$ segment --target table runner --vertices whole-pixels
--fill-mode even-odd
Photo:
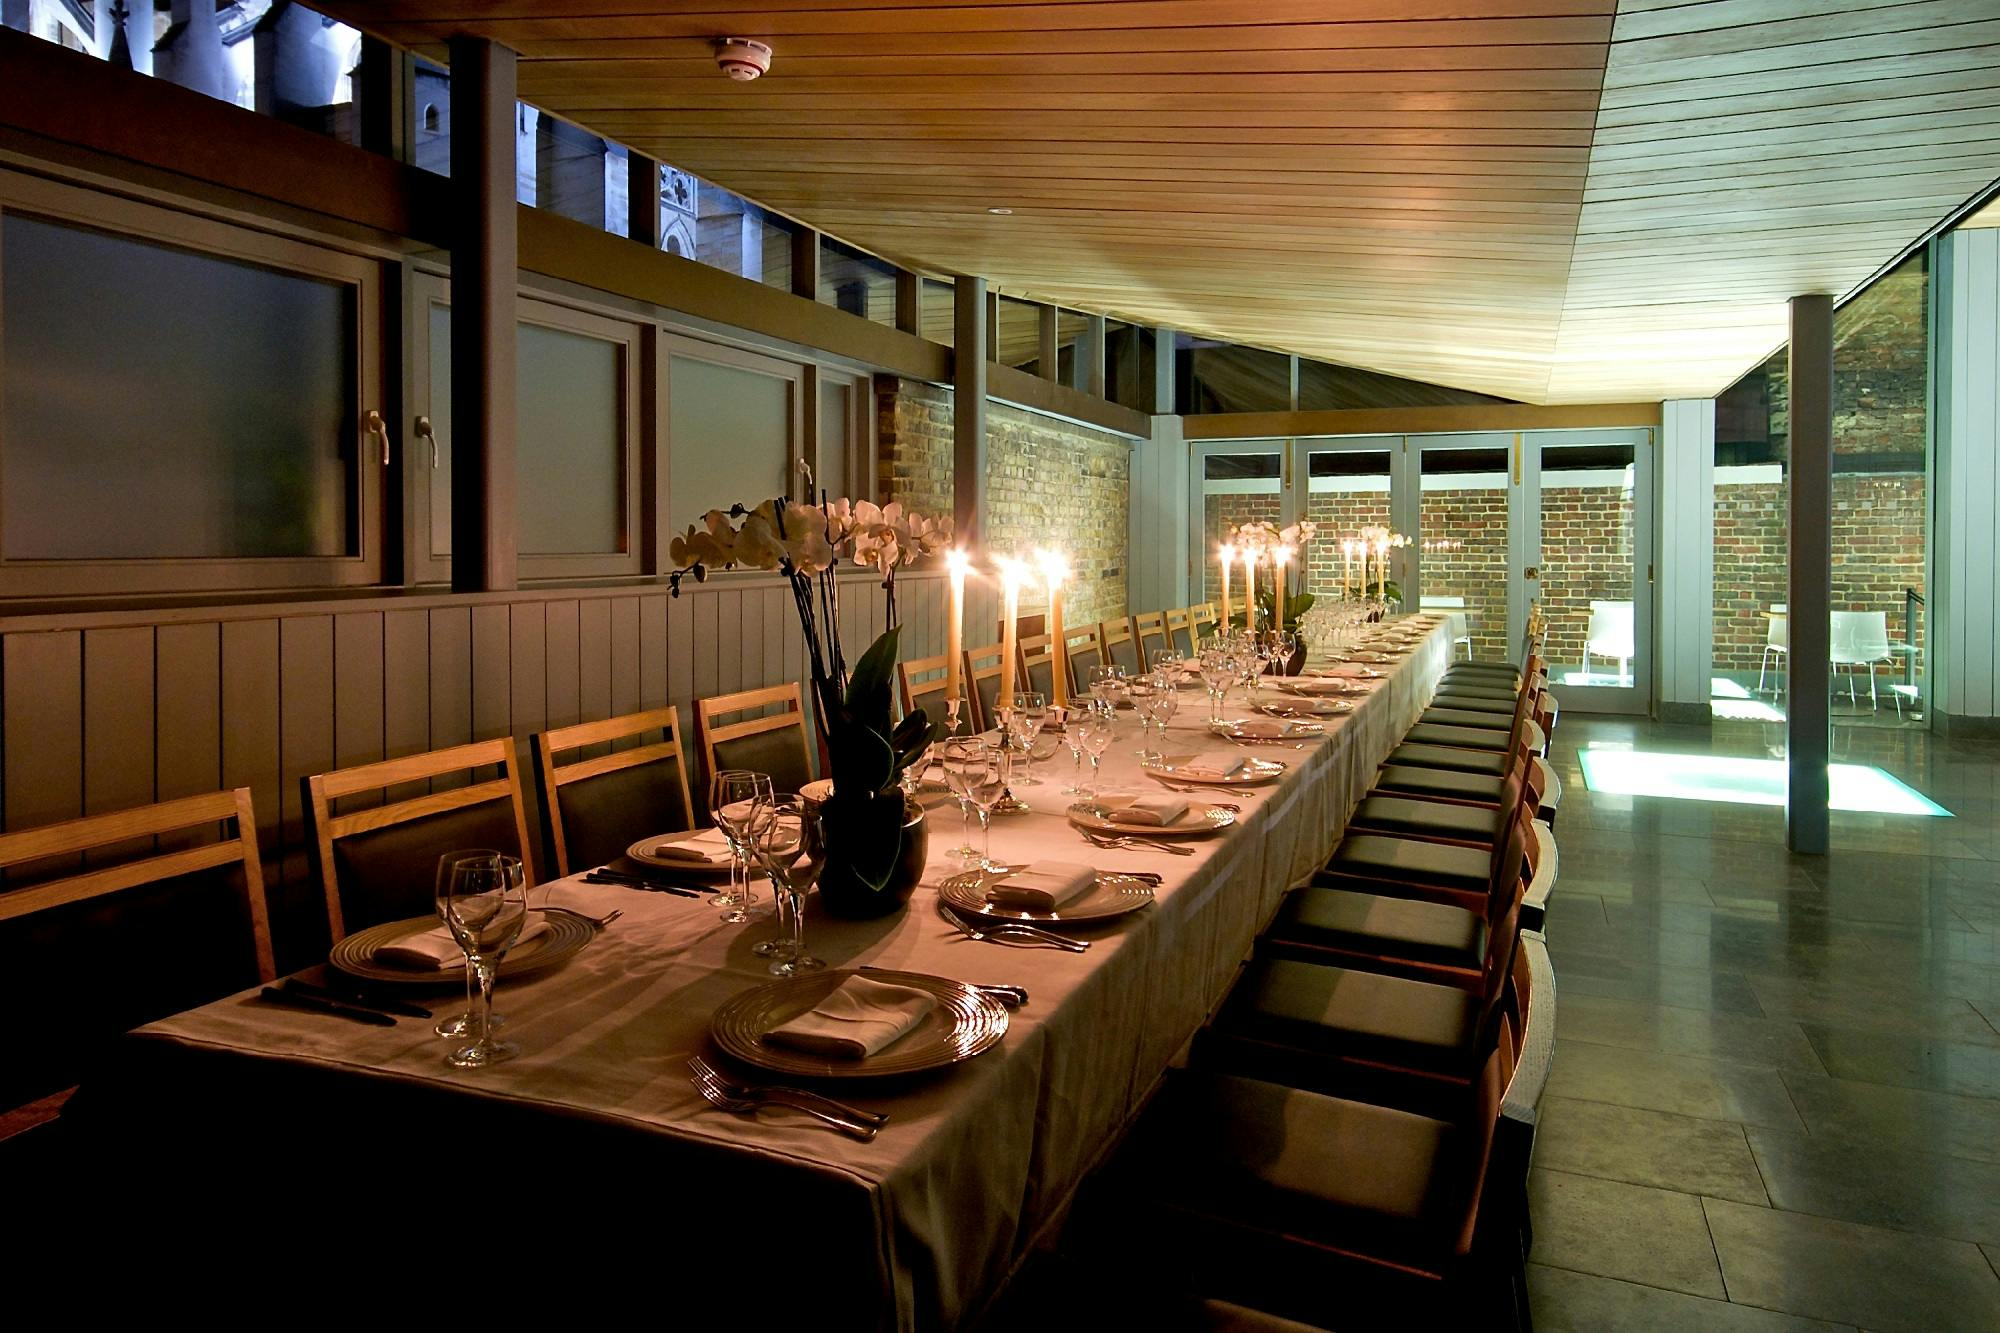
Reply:
[[[761,1263],[757,1234],[772,1206],[811,1210],[812,1234],[799,1259],[818,1300],[813,1321],[845,1327],[952,1328],[977,1314],[1219,1000],[1282,894],[1321,864],[1379,764],[1421,710],[1450,655],[1450,634],[1434,627],[1349,716],[1328,718],[1324,740],[1241,751],[1290,765],[1278,783],[1217,793],[1243,809],[1238,828],[1188,844],[1195,856],[1090,848],[1063,818],[1069,756],[1037,766],[1041,784],[1018,788],[1034,813],[995,818],[991,852],[1000,860],[1067,859],[1164,875],[1154,906],[1090,931],[1087,955],[966,941],[935,915],[936,882],[955,871],[960,819],[949,799],[932,806],[930,870],[906,913],[870,923],[807,917],[810,950],[833,966],[869,964],[1027,987],[1032,996],[994,1052],[936,1075],[846,1086],[843,1095],[893,1116],[874,1143],[859,1143],[783,1113],[742,1118],[710,1108],[686,1081],[686,1056],[703,1049],[707,1018],[727,998],[770,979],[751,949],[773,925],[726,926],[703,900],[623,892],[624,915],[563,969],[500,986],[496,1003],[523,1055],[486,1071],[447,1069],[440,1042],[420,1020],[378,1029],[266,1006],[246,992],[138,1030],[78,1099],[79,1122],[143,1163],[231,1122],[241,1137],[249,1106],[262,1124],[297,1125],[299,1134],[369,1135],[375,1152],[410,1134],[421,1152],[424,1116],[494,1124],[556,1150],[573,1140],[616,1165],[569,1184],[580,1198],[690,1208],[721,1231],[752,1228],[741,1262]],[[1159,790],[1138,772],[1136,724],[1125,721],[1104,760],[1105,790]],[[1168,751],[1225,749],[1229,742],[1204,736],[1206,703],[1195,688],[1168,729]]]

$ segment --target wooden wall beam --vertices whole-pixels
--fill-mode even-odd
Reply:
[[[987,403],[990,346],[989,342],[992,308],[984,278],[960,275],[954,286],[954,515],[958,544],[968,548],[977,544],[986,507]]]
[[[639,242],[652,250],[658,250],[662,244],[660,200],[660,164],[655,160],[635,150],[628,149],[627,166],[627,185],[628,239]]]
[[[817,303],[819,294],[821,253],[820,234],[811,228],[797,227],[792,233],[792,257],[791,290],[793,295]]]
[[[1053,304],[1042,304],[1037,307],[1038,315],[1038,369],[1040,377],[1052,381],[1060,382],[1058,342],[1058,310]]]
[[[914,335],[921,335],[921,277],[910,270],[899,268],[896,273],[896,293],[895,326],[899,331]]]

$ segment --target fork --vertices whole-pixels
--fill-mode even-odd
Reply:
[[[1183,857],[1194,855],[1192,849],[1165,842],[1156,842],[1130,836],[1097,834],[1087,830],[1079,830],[1084,838],[1093,845],[1102,849],[1139,850],[1158,851]]]
[[[1156,886],[1163,884],[1163,877],[1156,872],[1134,870],[1130,871],[1098,869],[1097,873],[1100,877],[1108,875],[1138,880]],[[1029,865],[995,865],[987,868],[996,873],[1009,873],[1029,869]]]
[[[790,1098],[809,1102],[839,1116],[850,1119],[860,1124],[879,1126],[888,1123],[889,1117],[886,1113],[868,1111],[810,1090],[779,1085],[749,1085],[733,1081],[699,1055],[689,1057],[689,1068],[693,1073],[733,1097],[744,1100],[768,1099],[782,1102]]]
[[[733,1096],[708,1079],[695,1075],[689,1079],[703,1098],[718,1108],[737,1114],[753,1115],[765,1105],[781,1105],[800,1112],[844,1133],[863,1141],[872,1141],[878,1132],[876,1127],[852,1122],[808,1106],[767,1097],[747,1098]]]
[[[990,925],[983,929],[975,927],[940,900],[938,904],[939,914],[945,921],[971,940],[1007,943],[1017,939],[1025,943],[1047,943],[1071,952],[1082,953],[1088,950],[1089,942],[1072,939],[1025,924],[1007,923]]]
[[[609,924],[623,915],[623,908],[614,909],[601,917],[576,909],[550,904],[544,904],[529,909],[544,913],[554,913],[576,918],[600,928]]]

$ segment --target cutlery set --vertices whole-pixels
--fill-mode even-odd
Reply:
[[[690,1081],[704,1098],[719,1108],[738,1114],[754,1114],[765,1106],[780,1106],[801,1112],[862,1141],[871,1141],[890,1118],[884,1113],[865,1111],[809,1090],[778,1085],[745,1085],[732,1081],[699,1056],[689,1058]]]
[[[275,985],[263,987],[259,997],[266,1002],[293,1009],[330,1015],[373,1026],[395,1026],[397,1016],[430,1019],[435,1016],[430,1009],[390,998],[366,998],[348,995],[297,977],[287,977]]]
[[[1007,922],[976,927],[941,900],[938,904],[939,916],[970,940],[1024,945],[1047,945],[1078,953],[1088,952],[1089,941],[1078,940],[1025,923]]]
[[[1152,840],[1137,836],[1104,834],[1085,829],[1078,829],[1079,834],[1094,847],[1105,849],[1157,851],[1184,857],[1195,855],[1194,849],[1171,843]]]
[[[669,883],[611,870],[607,867],[600,867],[587,873],[584,877],[585,882],[596,884],[610,884],[645,891],[660,892],[682,897],[699,898],[717,890],[682,884]]]

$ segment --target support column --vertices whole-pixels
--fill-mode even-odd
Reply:
[[[1092,315],[1089,320],[1085,341],[1079,345],[1078,360],[1085,363],[1084,380],[1080,387],[1097,398],[1107,397],[1107,319],[1101,315]]]
[[[362,147],[402,163],[414,161],[415,121],[415,65],[413,57],[377,38],[363,36],[357,95]]]
[[[2000,229],[1973,228],[1955,231],[1935,241],[1932,254],[1932,333],[1930,341],[1934,497],[1929,586],[1921,665],[1928,679],[1928,711],[1937,729],[1947,735],[1979,739],[2000,738],[2000,567],[2000,535],[1996,535],[1995,515],[2000,512],[2000,323]]]
[[[1040,377],[1052,381],[1060,381],[1058,338],[1058,312],[1055,306],[1048,304],[1038,306],[1038,369]]]
[[[510,590],[517,586],[516,515],[516,304],[518,253],[515,194],[515,115],[517,60],[514,52],[485,39],[455,36],[450,43],[453,108],[450,193],[452,213],[452,581],[454,592]]]
[[[919,275],[906,269],[898,269],[896,275],[895,300],[895,314],[896,328],[900,331],[918,336],[922,336],[921,279]]]
[[[960,275],[954,285],[953,425],[954,429],[954,518],[958,544],[969,549],[977,544],[986,505],[988,343],[990,306],[985,278]]]
[[[1154,378],[1151,409],[1155,415],[1173,414],[1176,410],[1176,352],[1177,336],[1174,330],[1162,327],[1155,330]]]
[[[661,213],[660,163],[636,150],[627,150],[627,237],[654,250],[660,249],[662,244]]]
[[[1792,298],[1789,350],[1790,428],[1789,453],[1789,539],[1787,743],[1788,749],[1787,844],[1796,853],[1825,854],[1829,847],[1831,520],[1833,344],[1833,297],[1812,294]]]
[[[792,274],[791,289],[793,294],[808,300],[817,301],[819,296],[820,266],[820,235],[815,229],[799,228],[792,233]]]
[[[1707,726],[1712,720],[1715,500],[1714,469],[1715,403],[1713,399],[1672,400],[1662,404],[1662,428],[1655,452],[1659,519],[1656,557],[1660,574],[1657,584],[1659,715],[1664,722]]]

